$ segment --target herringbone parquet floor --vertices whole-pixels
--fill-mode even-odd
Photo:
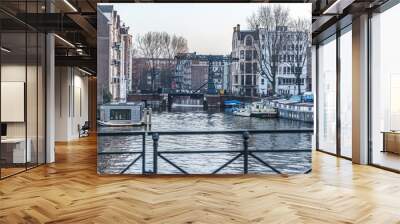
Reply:
[[[353,165],[348,161],[321,153],[315,152],[313,156],[313,170],[311,174],[286,177],[273,175],[261,176],[204,176],[176,177],[98,176],[96,172],[96,139],[92,137],[80,141],[57,145],[57,163],[40,167],[10,178],[0,181],[0,223],[168,223],[172,224],[183,223],[210,223],[214,224],[231,223],[371,223],[375,224],[400,223],[400,175],[367,166]]]

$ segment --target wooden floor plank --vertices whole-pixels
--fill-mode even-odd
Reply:
[[[400,223],[400,175],[368,166],[353,165],[351,162],[318,152],[313,152],[313,170],[311,174],[285,177],[276,175],[222,176],[193,176],[187,177],[177,176],[173,177],[169,176],[145,177],[141,176],[99,176],[96,171],[96,140],[94,136],[80,140],[56,145],[56,163],[40,167],[0,181],[0,223],[211,223]]]

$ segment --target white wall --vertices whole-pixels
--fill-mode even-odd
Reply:
[[[55,124],[56,128],[55,137],[55,141],[69,141],[79,138],[78,125],[83,125],[85,121],[88,121],[88,78],[81,72],[78,69],[70,67],[56,67],[56,80],[55,87],[56,85],[55,98]]]

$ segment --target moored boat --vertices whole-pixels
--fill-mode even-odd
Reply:
[[[269,105],[267,105],[262,102],[254,102],[250,105],[248,105],[238,110],[233,112],[234,115],[241,116],[249,117],[268,118],[274,118],[278,116],[278,113],[276,109]]]
[[[225,100],[224,103],[224,111],[230,113],[232,113],[236,111],[239,111],[241,106],[243,105],[241,101],[235,100]]]
[[[276,109],[271,106],[268,105],[261,102],[255,102],[251,104],[251,116],[253,117],[270,118],[274,118],[278,116],[278,113]]]
[[[121,126],[140,126],[145,125],[144,107],[144,103],[107,103],[109,104],[104,104],[100,106],[100,120],[98,120],[98,124],[102,126],[118,127]]]
[[[233,114],[237,116],[250,117],[251,115],[249,107],[244,107],[242,108],[241,108],[237,110],[233,111]]]

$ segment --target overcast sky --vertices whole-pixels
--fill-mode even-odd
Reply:
[[[247,29],[247,24],[246,19],[254,12],[255,12],[260,5],[269,3],[213,3],[178,3],[174,4],[158,3],[120,3],[113,4],[118,13],[125,24],[130,27],[130,32],[136,39],[137,33],[142,34],[151,31],[165,31],[172,34],[173,33],[183,36],[188,40],[188,45],[190,52],[196,52],[206,54],[229,54],[231,50],[231,43],[233,28],[236,24],[240,24],[242,29]],[[290,15],[295,18],[300,17],[304,17],[309,19],[311,24],[311,4],[307,3],[291,3],[289,4],[282,4],[290,10]]]

